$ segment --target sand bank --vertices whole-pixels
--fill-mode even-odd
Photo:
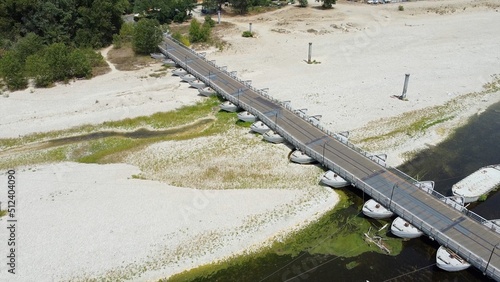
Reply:
[[[97,165],[92,164],[61,163],[50,165],[42,165],[17,170],[17,192],[16,275],[10,275],[3,266],[0,278],[4,281],[81,281],[87,278],[105,277],[114,281],[127,280],[156,280],[183,270],[239,253],[253,250],[313,220],[333,207],[338,199],[336,194],[324,190],[313,194],[309,191],[293,189],[201,190],[175,187],[155,181],[132,179],[132,175],[141,173],[136,167],[124,164]],[[6,218],[1,218],[0,238],[5,244],[9,235]],[[5,267],[7,261],[6,254],[2,254],[0,261]],[[7,203],[6,193],[1,193],[0,202]]]

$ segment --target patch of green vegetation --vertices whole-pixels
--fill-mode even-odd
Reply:
[[[287,255],[296,256],[305,251],[311,254],[324,254],[335,255],[345,257],[354,257],[364,252],[373,251],[383,253],[377,246],[367,244],[364,240],[364,233],[368,231],[373,222],[361,216],[345,216],[352,213],[352,211],[344,212],[353,204],[350,200],[341,190],[337,190],[340,197],[340,202],[333,209],[322,216],[319,220],[303,229],[289,235],[288,238],[281,242],[276,242],[271,246],[250,254],[232,257],[226,260],[201,266],[172,276],[167,281],[214,280],[218,272],[223,270],[227,272],[231,269],[236,269],[250,265],[254,262],[262,260],[269,256],[278,255]],[[383,236],[386,244],[391,250],[391,255],[396,255],[400,253],[402,249],[402,240],[397,238],[389,238],[381,234],[377,234]],[[351,262],[345,267],[353,267],[357,266],[357,262]]]
[[[154,129],[161,129],[183,125],[206,116],[214,112],[214,110],[220,102],[217,98],[212,97],[194,105],[186,106],[174,111],[156,113],[150,116],[143,116],[135,118],[131,118],[118,121],[104,122],[99,128],[106,128],[125,129],[129,130],[147,126],[151,127]]]
[[[435,125],[445,122],[454,118],[454,116],[447,116],[449,117],[439,118],[435,120],[424,118],[415,123],[411,124],[410,128],[408,128],[407,132],[408,134],[420,132],[425,130]]]
[[[438,124],[443,123],[454,118],[454,116],[441,117],[440,113],[442,112],[439,108],[436,113],[424,116],[414,121],[409,124],[404,123],[400,123],[400,125],[395,127],[390,131],[383,134],[372,136],[366,137],[362,139],[355,141],[362,143],[369,143],[392,138],[400,134],[404,134],[410,136],[414,136],[419,133],[423,132],[429,128]],[[446,104],[445,106],[438,106],[437,108],[442,107],[442,111],[446,108]]]
[[[167,72],[163,71],[159,72],[156,72],[148,75],[151,77],[158,78],[165,76],[166,76]]]
[[[227,22],[222,22],[219,24],[215,24],[207,42],[195,43],[191,48],[198,49],[196,48],[205,49],[209,46],[214,46],[221,51],[229,44],[221,38],[218,34],[219,33],[223,34],[227,30],[233,27],[235,25]],[[191,46],[191,43],[189,39],[189,30],[190,26],[185,24],[178,25],[169,25],[173,38],[179,41],[186,46]],[[213,22],[205,18],[205,22],[212,26]]]
[[[411,136],[413,136],[421,132],[422,132],[431,127],[438,124],[443,123],[454,118],[454,116],[443,117],[435,116],[425,116],[409,124],[401,124],[401,126],[397,127],[390,131],[386,133],[374,136],[367,137],[358,141],[364,143],[365,143],[388,139],[394,137],[399,134],[405,134]]]
[[[178,31],[174,33],[173,32],[172,37],[175,39],[185,46],[190,46],[191,44],[191,43],[188,36],[182,34]]]
[[[117,70],[126,71],[138,70],[139,69],[150,65],[156,61],[148,55],[136,54],[133,49],[131,42],[124,42],[118,50],[114,48],[109,51],[107,55],[108,60],[114,65]]]
[[[436,106],[405,113],[394,118],[384,119],[378,120],[367,125],[363,130],[373,131],[372,135],[366,136],[352,141],[356,143],[364,143],[363,147],[370,147],[387,140],[396,138],[404,135],[413,137],[424,132],[428,129],[436,125],[454,119],[456,113],[461,110],[467,105],[466,101],[470,99],[478,99],[479,97],[500,91],[500,75],[492,75],[492,81],[483,85],[483,90],[479,92],[474,92],[462,95],[441,105]],[[380,133],[380,128],[389,128],[386,132]]]
[[[0,158],[0,168],[5,168],[44,163],[63,161],[76,161],[86,163],[108,163],[120,161],[123,154],[128,151],[139,149],[149,144],[165,140],[183,140],[212,134],[224,131],[228,127],[221,122],[220,126],[216,127],[211,130],[207,130],[212,127],[215,121],[204,122],[191,124],[169,133],[155,137],[143,138],[109,137],[89,141],[71,142],[50,148],[50,143],[43,144],[42,149],[36,148],[36,150],[27,150],[17,153],[13,153],[9,158]]]
[[[282,7],[278,6],[253,6],[248,8],[248,14],[251,15],[256,15],[258,14],[270,12],[278,9]]]
[[[217,281],[213,276],[217,275],[217,271],[226,270],[230,268],[238,268],[242,270],[247,266],[253,264],[255,260],[263,258],[267,255],[267,251],[261,251],[252,255],[242,256],[236,256],[220,262],[203,265],[193,269],[172,276],[167,279],[161,279],[157,282],[172,282],[181,281],[185,282],[190,281]]]
[[[97,130],[97,126],[87,125],[76,127],[71,129],[54,131],[41,133],[36,133],[28,135],[18,138],[10,138],[0,139],[0,149],[6,149],[17,146],[29,143],[38,142],[44,141],[44,140],[57,138],[63,136],[68,136],[78,134],[89,133]]]
[[[379,248],[373,245],[368,245],[364,240],[364,233],[369,231],[370,227],[378,229],[383,226],[378,221],[365,218],[359,214],[348,216],[341,212],[342,209],[352,204],[347,197],[340,190],[341,200],[334,210],[331,211],[324,216],[316,223],[306,228],[291,236],[290,239],[278,244],[275,247],[279,248],[283,254],[297,255],[301,251],[306,250],[312,254],[325,254],[336,255],[344,257],[353,257],[368,251],[373,251],[383,253]],[[398,254],[402,248],[401,244],[401,240],[387,237],[385,242],[390,245],[392,255]],[[376,234],[384,237],[384,234]]]
[[[131,179],[136,179],[145,180],[146,178],[141,174],[135,174],[131,176],[133,178]]]
[[[125,151],[135,147],[140,144],[142,140],[126,138],[116,137],[111,137],[102,139],[90,141],[88,145],[88,149],[86,150],[85,155],[77,159],[78,162],[85,163],[102,163],[104,158],[116,153]]]
[[[248,37],[246,38],[250,37],[253,37],[253,33],[250,31],[243,31],[242,36],[243,37]]]
[[[242,127],[246,128],[250,128],[252,124],[252,122],[246,122],[238,119],[236,122],[236,125]]]
[[[487,193],[484,194],[479,197],[478,200],[479,202],[483,202],[486,201],[486,200],[491,193],[497,191],[499,188],[500,190],[500,185],[497,185],[496,187]]]
[[[63,161],[68,160],[66,156],[67,152],[67,147],[59,147],[57,148],[49,149],[45,150],[33,151],[19,153],[11,157],[0,158],[0,169],[8,169],[14,167],[24,166],[28,165],[44,163],[59,162]]]
[[[210,23],[206,21],[202,24],[195,18],[194,17],[191,21],[189,31],[189,38],[192,43],[205,42],[207,42],[211,35],[212,29],[211,25]]]
[[[94,126],[88,125],[70,129],[39,134],[35,134],[21,138],[0,140],[5,147],[20,145],[26,143],[64,137],[81,135],[98,132],[104,129],[108,130],[119,129],[135,130],[146,127],[158,129],[179,128],[170,133],[153,137],[135,138],[130,138],[118,136],[82,141],[71,141],[63,145],[42,144],[43,150],[37,149],[37,151],[27,149],[18,153],[12,153],[10,158],[3,158],[0,162],[0,168],[16,167],[31,164],[36,164],[63,161],[75,161],[85,163],[110,163],[120,161],[126,152],[139,149],[156,142],[171,140],[185,140],[218,134],[226,131],[235,126],[237,119],[236,114],[222,111],[215,112],[219,102],[218,98],[214,97],[192,106],[187,106],[175,111],[154,114],[150,116],[146,116],[118,121],[108,122]],[[213,117],[212,121],[197,123],[193,123],[192,120],[208,119]],[[49,146],[57,146],[52,148]]]
[[[321,62],[314,60],[310,61],[305,61],[309,64],[321,64]]]
[[[492,81],[484,84],[483,87],[484,91],[488,92],[489,93],[493,93],[499,91],[500,91],[500,75],[498,74],[494,74],[496,75],[492,75]]]
[[[366,137],[362,139],[356,141],[360,143],[370,143],[375,142],[380,140],[384,140],[396,135],[397,134],[401,132],[401,130],[394,130],[384,134]]]
[[[220,102],[217,97],[212,97],[194,105],[186,106],[174,111],[157,113],[149,116],[144,116],[133,118],[128,118],[123,120],[106,122],[98,125],[84,125],[68,129],[48,132],[31,134],[20,138],[12,138],[0,139],[0,148],[5,149],[29,143],[40,142],[45,140],[70,136],[78,135],[95,132],[108,129],[133,130],[143,127],[149,127],[155,129],[163,129],[182,125],[212,114]]]
[[[359,263],[355,261],[351,261],[353,262],[348,262],[350,263],[346,264],[346,269],[350,270],[354,268],[359,265]]]
[[[142,143],[138,145],[148,144],[161,141],[172,140],[187,140],[202,137],[210,136],[224,132],[228,130],[236,124],[237,118],[235,114],[221,111],[215,113],[215,117],[214,121],[205,126],[194,127],[189,130],[184,130],[176,134],[160,137],[145,139],[144,138]],[[212,115],[212,113],[207,113],[208,116]]]

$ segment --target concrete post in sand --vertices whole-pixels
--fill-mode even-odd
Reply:
[[[218,24],[220,24],[221,20],[221,13],[220,8],[217,13],[218,15]]]
[[[408,85],[409,79],[410,74],[406,73],[408,74],[405,74],[405,78],[403,91],[400,97],[398,97],[402,100],[405,100],[406,98],[407,89]]]
[[[252,33],[252,23],[249,23],[249,32]]]
[[[309,43],[308,58],[308,63],[311,64],[311,58],[312,46],[312,42]]]

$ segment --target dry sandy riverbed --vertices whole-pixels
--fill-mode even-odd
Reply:
[[[321,171],[318,167],[292,165],[287,160],[288,147],[263,143],[244,129],[234,129],[225,134],[183,141],[157,143],[124,157],[124,163],[103,165],[68,163],[48,164],[17,168],[18,225],[17,276],[12,276],[2,267],[0,281],[49,281],[80,280],[104,276],[115,279],[153,280],[235,254],[253,250],[276,239],[316,218],[334,206],[338,199],[332,190],[316,185]],[[342,2],[329,11],[288,7],[261,16],[225,18],[235,25],[223,35],[231,46],[222,52],[212,50],[207,56],[252,81],[259,88],[269,87],[271,95],[282,100],[290,100],[295,108],[308,108],[310,114],[321,114],[323,124],[333,131],[350,130],[354,140],[382,134],[400,125],[395,120],[416,118],[417,113],[434,113],[434,108],[458,98],[460,102],[441,113],[449,119],[414,135],[397,136],[398,142],[389,139],[379,144],[365,144],[389,155],[389,163],[396,165],[404,159],[402,153],[441,141],[458,125],[500,99],[499,92],[463,96],[468,93],[482,91],[482,86],[500,72],[500,20],[497,1],[462,1],[422,1],[404,4],[405,12],[397,11],[397,4],[373,6]],[[113,71],[89,81],[78,81],[48,89],[30,89],[10,94],[0,102],[3,118],[0,124],[0,138],[23,136],[32,133],[63,129],[79,125],[120,119],[169,110],[204,99],[174,77],[150,77],[160,66],[155,66],[132,72]],[[411,73],[407,102],[390,97],[400,94],[405,73]],[[313,42],[313,58],[321,64],[305,64],[308,42]],[[7,243],[6,217],[0,220],[0,244]],[[257,38],[240,37],[251,21]],[[8,193],[2,187],[0,199],[4,208]],[[1,253],[0,264],[6,266],[6,254]],[[133,174],[147,179],[134,179]],[[260,179],[275,179],[266,183]]]

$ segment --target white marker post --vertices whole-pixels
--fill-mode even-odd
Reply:
[[[312,42],[309,43],[308,58],[308,64],[311,64],[311,60],[312,46]]]
[[[405,100],[406,98],[407,89],[408,85],[409,79],[410,74],[406,73],[408,74],[405,74],[405,78],[403,91],[400,97],[398,97],[402,100]]]

